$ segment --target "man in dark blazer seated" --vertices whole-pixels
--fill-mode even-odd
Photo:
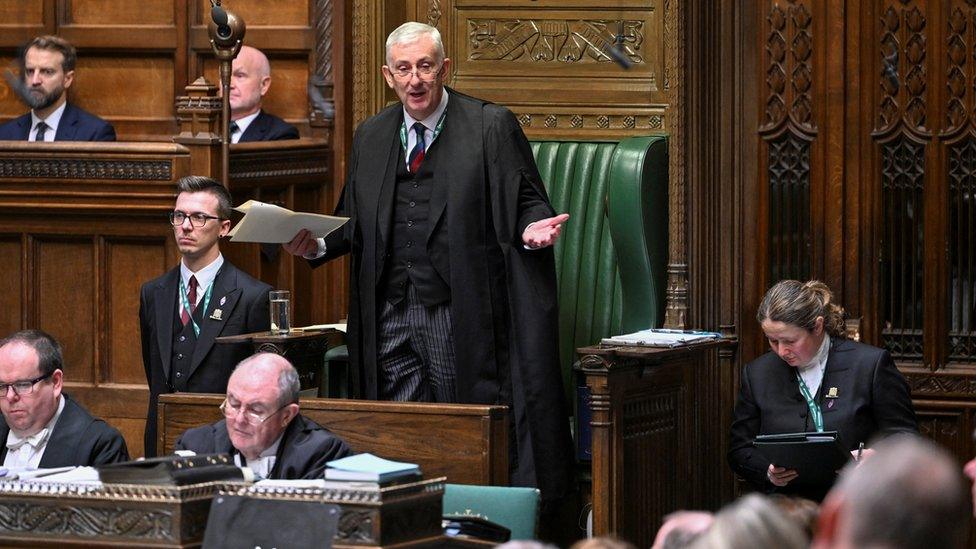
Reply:
[[[558,325],[554,256],[551,247],[569,215],[556,215],[549,203],[529,145],[512,111],[443,86],[451,67],[436,27],[408,22],[392,32],[386,43],[387,63],[382,69],[386,81],[401,101],[362,123],[355,134],[340,214],[351,218],[343,228],[319,243],[302,230],[285,250],[313,260],[314,265],[351,251],[351,284],[347,341],[352,364],[362,373],[365,398],[512,405],[513,431],[511,485],[540,487],[545,514],[553,502],[572,492],[574,460],[558,354]]]
[[[145,438],[146,456],[156,456],[156,411],[158,396],[163,393],[180,392],[223,393],[234,366],[253,352],[248,344],[216,345],[214,338],[268,330],[270,326],[269,309],[270,286],[253,278],[223,259],[218,240],[230,231],[231,198],[229,192],[217,181],[203,176],[187,176],[177,182],[178,193],[175,208],[170,217],[181,258],[181,264],[160,277],[145,283],[141,288],[140,321],[143,361],[150,392]]]
[[[327,462],[344,457],[353,453],[344,441],[323,427],[300,414],[299,399],[300,384],[297,372],[285,357],[270,353],[260,353],[250,357],[239,364],[228,382],[226,398],[220,407],[226,418],[213,424],[187,430],[176,442],[174,450],[190,450],[196,453],[232,453],[238,466],[251,468],[258,477],[273,479],[305,479],[322,478]]]
[[[73,82],[77,57],[75,49],[68,41],[56,36],[41,36],[33,39],[23,47],[19,60],[22,86],[21,97],[32,108],[30,112],[0,126],[0,140],[59,141],[116,141],[115,129],[105,121],[67,102],[67,91]]]
[[[243,46],[237,57],[233,60],[230,93],[231,122],[230,131],[231,143],[295,139],[300,137],[297,128],[278,117],[262,110],[263,96],[270,90],[271,80],[270,64],[266,56],[258,49],[248,46]]]
[[[0,450],[0,462],[8,469],[30,469],[72,466],[96,466],[129,460],[125,441],[118,431],[101,420],[93,417],[80,405],[63,392],[63,360],[60,346],[50,335],[38,330],[22,330],[0,340],[0,409],[2,413],[0,424],[0,439],[5,443]]]

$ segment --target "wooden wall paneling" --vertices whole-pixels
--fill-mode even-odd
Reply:
[[[4,267],[0,272],[0,334],[7,334],[20,329],[23,325],[23,298],[25,290],[23,263],[23,253],[22,238],[20,234],[6,231],[0,235],[0,262]]]
[[[31,38],[40,34],[53,33],[55,26],[55,0],[6,0],[0,4],[0,47],[14,49]]]
[[[96,284],[95,248],[92,238],[63,234],[39,234],[31,237],[29,270],[33,273],[30,291],[34,301],[27,303],[31,310],[31,324],[49,333],[61,343],[64,356],[66,374],[75,382],[96,383],[95,346],[96,332],[95,323],[96,305],[94,301]]]
[[[168,228],[156,229],[164,234],[151,238],[135,238],[110,235],[101,237],[101,254],[105,257],[101,262],[104,266],[100,271],[99,298],[103,306],[99,308],[99,326],[104,327],[96,332],[103,340],[100,346],[101,352],[100,369],[97,381],[101,383],[141,384],[145,382],[145,374],[141,359],[141,339],[132,335],[140,333],[139,322],[140,289],[142,284],[164,273],[176,263],[167,252],[167,244],[170,240]]]
[[[166,140],[175,133],[174,99],[187,83],[184,76],[186,7],[182,0],[170,0],[148,3],[135,3],[118,0],[103,2],[88,0],[67,0],[60,4],[58,34],[72,42],[79,51],[79,61],[70,99],[83,108],[112,122],[121,141]]]

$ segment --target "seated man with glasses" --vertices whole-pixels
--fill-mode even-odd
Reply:
[[[162,276],[144,284],[141,289],[140,322],[143,359],[150,395],[145,434],[145,451],[148,458],[156,455],[156,414],[158,395],[177,392],[223,393],[234,366],[253,352],[249,344],[215,345],[215,338],[270,330],[269,285],[255,279],[223,259],[218,241],[230,231],[231,195],[220,183],[208,177],[188,176],[177,181],[178,194],[174,210],[168,215],[181,258],[180,264]]]
[[[213,424],[187,430],[176,442],[175,450],[190,450],[199,454],[212,453],[227,453],[233,455],[238,466],[249,467],[261,478],[276,479],[305,479],[322,478],[327,462],[352,454],[348,445],[334,434],[299,413],[299,397],[300,385],[297,371],[284,357],[270,353],[259,353],[241,362],[234,371],[228,383],[225,401],[220,406],[225,418]]]
[[[3,417],[0,423],[0,439],[5,442],[0,451],[3,466],[9,469],[30,469],[75,466],[96,466],[129,460],[125,441],[118,431],[101,420],[95,418],[63,391],[63,360],[60,346],[50,335],[38,330],[22,330],[0,340],[0,409]]]

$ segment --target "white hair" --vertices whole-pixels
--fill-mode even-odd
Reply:
[[[391,48],[396,45],[403,45],[413,43],[424,36],[428,36],[432,41],[435,47],[436,59],[438,63],[444,60],[446,56],[441,36],[437,28],[429,25],[417,22],[408,22],[401,25],[391,32],[386,41],[386,60],[388,65],[392,65],[393,61],[390,54]]]

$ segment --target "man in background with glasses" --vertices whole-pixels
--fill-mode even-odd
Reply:
[[[0,439],[4,444],[0,452],[3,467],[13,470],[76,466],[96,466],[129,460],[125,442],[119,431],[91,415],[63,391],[63,360],[60,346],[50,335],[38,330],[22,330],[0,340],[0,409],[3,417],[0,423]]]
[[[574,458],[558,353],[558,320],[553,245],[569,215],[557,215],[550,204],[528,142],[514,114],[505,108],[461,93],[444,85],[453,68],[437,28],[412,21],[395,29],[387,39],[383,78],[401,101],[360,124],[355,133],[343,198],[337,214],[350,217],[343,229],[317,241],[301,230],[284,248],[317,264],[350,252],[351,274],[347,341],[351,364],[361,373],[365,399],[503,404],[512,406],[511,485],[540,487],[546,525],[555,503],[574,490]]]
[[[174,210],[168,215],[181,258],[180,264],[162,276],[144,284],[141,289],[140,320],[143,361],[150,393],[145,436],[145,455],[156,456],[156,412],[158,396],[165,393],[184,392],[223,393],[235,365],[252,353],[248,344],[215,345],[215,338],[269,330],[269,285],[255,279],[223,259],[218,241],[230,231],[231,195],[220,183],[208,177],[188,176],[177,181],[178,194]]]
[[[176,441],[175,450],[190,450],[199,454],[214,453],[227,453],[233,455],[238,466],[251,468],[258,477],[272,479],[307,479],[322,478],[327,462],[344,457],[352,453],[345,441],[299,413],[299,397],[300,385],[297,371],[284,357],[270,353],[259,353],[248,358],[237,366],[227,385],[226,399],[220,407],[225,419],[210,425],[189,429]]]

